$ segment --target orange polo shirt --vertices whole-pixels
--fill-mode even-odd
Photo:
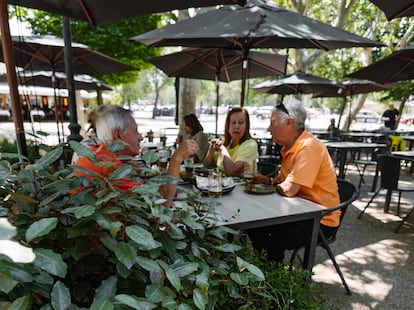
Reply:
[[[340,201],[339,196],[335,170],[330,156],[325,145],[308,132],[305,130],[298,138],[292,147],[288,150],[283,146],[281,150],[282,159],[281,168],[278,177],[279,182],[285,180],[301,185],[297,196],[312,201],[328,208],[338,205]],[[333,227],[337,227],[339,224],[340,211],[338,210],[322,218],[321,223],[327,226]]]
[[[86,156],[80,157],[74,164],[74,165],[83,167],[105,177],[109,176],[112,173],[122,165],[122,162],[118,160],[116,154],[109,152],[104,144],[98,144],[91,147],[91,151],[95,153],[96,157],[102,162],[96,163],[91,162]],[[141,185],[143,183],[136,182],[128,178],[122,178],[111,181],[114,186],[119,189],[126,193],[133,187]],[[75,168],[74,173],[80,176],[86,176],[92,179],[92,176],[80,171]]]

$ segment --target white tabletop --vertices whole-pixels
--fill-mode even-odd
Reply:
[[[275,192],[275,193],[263,195],[257,195],[244,192],[244,186],[237,186],[232,192],[224,195],[217,200],[216,210],[223,219],[216,225],[228,225],[240,229],[245,229],[272,225],[309,219],[319,217],[321,211],[325,210],[325,208],[313,202],[297,197],[284,197]]]
[[[326,142],[325,145],[330,148],[345,149],[362,149],[379,148],[388,146],[386,144],[376,143],[357,142],[347,141],[337,141],[335,142]]]
[[[396,156],[411,158],[414,158],[414,151],[395,151],[391,153]]]

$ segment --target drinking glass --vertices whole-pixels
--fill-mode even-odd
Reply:
[[[159,156],[158,163],[159,167],[161,171],[165,171],[167,167],[168,162],[169,154],[168,150],[164,150],[162,149],[158,151],[158,158]]]
[[[184,164],[187,176],[187,177],[191,177],[193,171],[194,161],[194,157],[187,157],[189,158],[185,159]]]
[[[254,177],[255,167],[255,163],[253,162],[246,162],[244,163],[243,178],[246,183],[246,187],[249,187],[251,182],[252,181]]]
[[[208,178],[208,196],[211,197],[216,198],[220,198],[222,195],[222,173],[219,171],[211,171]]]

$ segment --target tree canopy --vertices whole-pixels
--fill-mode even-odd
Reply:
[[[72,41],[87,45],[91,48],[142,70],[151,67],[145,60],[158,55],[158,50],[144,46],[128,40],[132,36],[151,30],[157,27],[161,19],[161,15],[152,15],[133,18],[110,24],[99,26],[94,26],[86,22],[81,21],[71,18]],[[42,11],[32,10],[30,14],[25,14],[22,18],[30,23],[32,30],[34,34],[52,34],[59,37],[63,37],[62,18],[63,17]],[[111,85],[116,85],[122,83],[129,83],[135,81],[138,76],[137,72],[132,71],[123,73],[109,75],[100,78]]]

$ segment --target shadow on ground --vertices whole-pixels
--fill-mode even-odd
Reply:
[[[348,210],[337,236],[337,240],[331,247],[349,286],[352,292],[351,296],[346,295],[345,290],[325,250],[318,248],[316,255],[313,280],[314,286],[334,309],[413,309],[412,301],[414,289],[414,213],[397,233],[393,233],[400,219],[396,214],[397,192],[393,195],[389,213],[384,213],[383,208],[385,197],[385,191],[381,192],[359,220],[358,215],[370,199],[368,192],[372,175],[367,177],[367,184],[362,186],[360,196]],[[405,215],[414,202],[414,193],[403,193],[401,203],[401,215]],[[346,177],[357,185],[359,178],[357,173],[350,166]],[[413,178],[411,174],[406,173],[405,178]]]

